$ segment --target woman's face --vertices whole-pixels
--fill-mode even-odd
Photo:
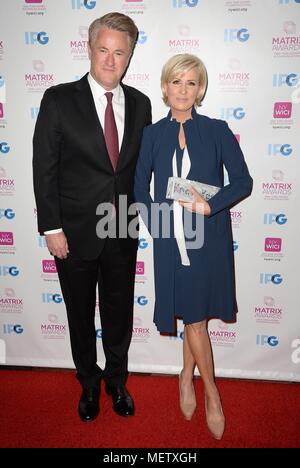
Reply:
[[[168,99],[168,103],[172,112],[172,116],[176,118],[177,121],[185,120],[191,116],[191,112],[196,100],[200,93],[199,74],[196,68],[194,68],[186,72],[174,76],[172,80],[164,85],[163,89]]]

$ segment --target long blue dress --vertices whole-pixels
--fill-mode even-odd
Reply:
[[[181,316],[185,325],[211,318],[219,318],[225,321],[235,320],[236,306],[234,268],[231,222],[229,208],[249,194],[252,188],[252,181],[239,144],[226,122],[200,115],[193,108],[192,118],[183,124],[186,142],[191,164],[188,179],[220,187],[222,189],[208,202],[212,213],[204,218],[204,242],[201,248],[187,248],[190,266],[182,265],[177,243],[172,230],[169,238],[154,238],[154,253],[155,297],[154,321],[159,331],[173,333],[175,329],[175,316]],[[166,199],[166,190],[169,177],[173,175],[172,162],[174,152],[177,146],[180,124],[172,118],[170,111],[167,117],[145,128],[135,175],[135,200],[146,205],[149,214],[153,203],[173,203]],[[228,172],[229,184],[224,187],[223,164]],[[143,217],[145,223],[151,233],[153,229],[151,225],[151,217]],[[150,194],[150,183],[154,175],[154,200]],[[194,220],[201,215],[193,214]],[[176,162],[180,164],[178,153]]]

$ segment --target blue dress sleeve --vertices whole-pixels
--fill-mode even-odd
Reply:
[[[224,209],[229,208],[249,195],[252,189],[253,181],[250,175],[242,152],[240,146],[231,130],[229,128],[227,123],[223,121],[217,122],[220,126],[218,130],[221,143],[221,155],[222,161],[228,173],[229,180],[229,184],[221,189],[217,194],[208,201],[211,209],[210,217]]]
[[[153,200],[150,194],[150,185],[152,177],[153,165],[153,146],[150,135],[152,126],[146,126],[143,131],[143,135],[135,174],[134,193],[136,204],[142,218],[149,232],[151,233],[151,205],[153,204]]]

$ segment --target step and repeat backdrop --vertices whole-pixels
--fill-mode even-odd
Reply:
[[[42,96],[46,88],[59,83],[77,80],[89,70],[87,47],[89,23],[110,11],[119,11],[132,16],[140,31],[135,54],[123,82],[141,90],[151,98],[153,106],[153,121],[163,118],[168,111],[161,98],[160,75],[162,66],[171,55],[184,52],[196,54],[205,62],[208,71],[209,85],[204,104],[199,111],[209,116],[226,120],[239,141],[254,181],[252,196],[231,210],[237,293],[239,310],[236,323],[227,324],[217,320],[210,320],[209,331],[214,353],[217,376],[275,380],[300,381],[300,324],[298,304],[300,258],[298,244],[300,237],[299,209],[300,103],[300,0],[0,0],[0,363],[4,365],[36,366],[73,368],[65,309],[54,263],[45,246],[45,240],[37,232],[36,210],[32,186],[32,136]],[[146,229],[142,228],[139,245],[136,273],[134,328],[129,361],[129,371],[178,374],[182,364],[183,325],[179,320],[176,336],[161,336],[152,322],[154,303],[152,241]],[[103,364],[99,309],[97,305],[95,318],[97,331],[99,363]]]

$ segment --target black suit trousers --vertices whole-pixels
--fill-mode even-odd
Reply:
[[[117,385],[125,383],[127,377],[128,351],[132,336],[133,320],[134,285],[136,262],[136,249],[128,249],[120,248],[119,239],[106,238],[101,254],[94,260],[85,260],[74,257],[71,251],[67,258],[63,260],[56,258],[56,265],[67,312],[72,354],[77,373],[77,377],[84,388],[96,385],[102,376],[109,385]],[[98,284],[99,291],[99,308],[100,312],[102,341],[106,362],[104,371],[97,364],[97,339],[95,325],[96,289]]]

